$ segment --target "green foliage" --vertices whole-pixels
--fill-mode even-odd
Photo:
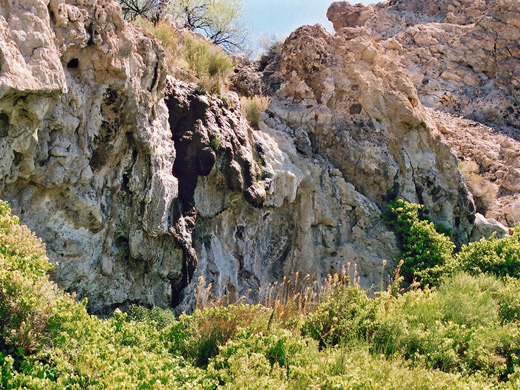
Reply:
[[[498,240],[494,234],[489,240],[483,239],[463,247],[456,258],[458,264],[460,268],[475,275],[482,273],[490,273],[499,277],[509,276],[517,278],[520,277],[520,227],[512,228],[512,235]]]
[[[173,311],[167,309],[163,309],[156,307],[149,309],[145,307],[136,305],[131,305],[127,313],[127,321],[131,321],[142,322],[159,330],[161,330],[167,327],[176,323],[175,315],[174,315]]]
[[[307,317],[302,327],[302,333],[311,337],[319,341],[321,346],[329,346],[349,343],[355,340],[366,340],[370,337],[371,325],[375,319],[377,309],[375,301],[368,298],[365,292],[356,286],[346,286],[340,285],[334,287],[332,293],[324,299],[316,311]]]
[[[46,256],[44,245],[24,226],[18,226],[19,219],[10,215],[11,210],[7,203],[0,201],[0,345],[5,345],[5,350],[20,355],[32,352],[48,339],[49,328],[51,324],[51,318],[55,304],[56,288],[47,282],[46,273],[51,267]]]
[[[411,291],[386,303],[384,312],[380,312],[371,345],[372,350],[384,353],[389,356],[399,356],[416,364],[431,369],[440,369],[447,372],[466,372],[479,373],[491,377],[504,378],[513,371],[514,366],[518,360],[518,350],[520,338],[518,322],[505,324],[500,315],[500,293],[509,287],[497,279],[488,276],[474,277],[467,274],[458,274],[442,283],[438,290],[423,290]]]
[[[133,23],[149,32],[151,34],[161,43],[165,58],[166,65],[170,73],[175,73],[175,68],[178,67],[182,68],[186,67],[184,59],[184,48],[182,42],[183,38],[182,33],[178,31],[169,23],[164,21],[160,21],[157,23],[153,23],[149,20],[145,18],[137,18]]]
[[[210,137],[210,145],[215,152],[218,152],[220,148],[220,140],[218,134],[215,134]]]
[[[188,65],[188,69],[194,72],[200,84],[206,92],[217,94],[221,93],[224,85],[227,79],[232,72],[233,68],[233,63],[230,57],[220,49],[209,42],[205,40],[196,38],[188,34],[185,38],[185,59]]]
[[[58,290],[44,272],[50,268],[41,242],[24,227],[17,226],[18,218],[10,216],[10,209],[4,202],[0,202],[0,368],[1,372],[0,387],[6,389],[28,388],[32,389],[119,388],[123,387],[165,389],[188,387],[202,389],[215,387],[215,381],[196,368],[187,363],[183,357],[171,355],[167,349],[159,343],[161,332],[157,326],[126,321],[126,315],[117,311],[111,319],[103,320],[88,315],[85,308],[86,302],[78,303],[70,296]]]
[[[395,262],[403,261],[401,272],[406,282],[411,283],[416,278],[424,285],[438,285],[445,274],[451,273],[454,266],[453,255],[454,245],[448,236],[437,232],[435,226],[432,222],[420,218],[419,213],[422,206],[406,202],[402,200],[397,200],[389,204],[384,217],[385,223],[395,231],[400,239],[402,247],[402,254]]]
[[[85,302],[80,303],[61,291],[47,279],[46,272],[49,268],[42,243],[13,217],[7,204],[0,201],[0,389],[216,389],[306,389],[310,388],[333,389],[425,389],[438,388],[461,389],[516,389],[520,383],[520,280],[507,276],[479,275],[457,272],[443,279],[437,288],[412,289],[404,294],[391,289],[372,298],[356,286],[345,286],[339,277],[331,277],[326,293],[304,318],[290,299],[281,307],[272,309],[261,306],[237,305],[198,310],[192,315],[181,315],[177,320],[171,311],[132,306],[126,315],[117,309],[111,318],[103,320],[87,314]],[[494,251],[482,253],[510,253],[497,243],[480,245],[493,245]],[[516,246],[515,238],[508,245]]]
[[[178,322],[166,330],[166,340],[170,353],[181,355],[197,367],[206,367],[209,360],[218,354],[219,348],[236,335],[241,328],[261,329],[267,327],[266,309],[259,306],[254,306],[238,305],[240,306],[219,307],[211,308],[203,311],[197,310],[192,316],[181,315]]]

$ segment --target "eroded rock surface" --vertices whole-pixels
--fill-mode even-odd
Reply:
[[[234,194],[220,195],[222,200],[207,203],[208,193],[217,200],[219,175],[214,173],[199,181],[195,199],[201,217],[195,231],[202,239],[198,242],[199,274],[212,283],[219,293],[236,293],[236,298],[250,289],[254,294],[268,283],[296,272],[320,276],[339,271],[349,262],[356,265],[361,284],[366,288],[380,285],[383,276],[382,259],[392,260],[399,251],[394,234],[382,223],[381,214],[389,201],[398,197],[424,204],[432,219],[452,229],[457,243],[467,242],[475,219],[473,202],[469,197],[457,167],[458,162],[420,101],[416,90],[402,65],[384,51],[364,30],[354,29],[332,36],[319,26],[306,26],[295,31],[283,45],[275,76],[282,80],[279,90],[272,97],[272,102],[254,136],[262,165],[267,198],[262,208],[253,208]],[[209,204],[221,206],[210,209]]]
[[[520,36],[520,3],[511,0],[443,1],[394,0],[368,6],[338,2],[331,5],[327,15],[338,32],[355,28],[362,29],[405,66],[417,90],[421,104],[440,112],[431,112],[440,129],[447,129],[443,134],[463,162],[470,160],[478,164],[478,172],[473,172],[485,178],[493,195],[485,208],[480,201],[483,194],[473,183],[467,183],[473,192],[481,213],[511,226],[517,222],[520,197],[517,150],[520,145],[520,47],[518,43]],[[484,191],[487,198],[491,197],[488,191]]]
[[[453,238],[460,244],[468,240],[474,220],[474,207],[457,168],[457,159],[443,141],[436,122],[421,103],[416,87],[399,60],[400,43],[396,40],[380,43],[362,27],[342,28],[335,37],[318,26],[300,28],[284,44],[280,55],[248,71],[261,73],[254,83],[243,83],[244,90],[271,92],[273,101],[256,131],[250,128],[241,114],[237,95],[229,92],[225,99],[201,94],[196,86],[167,77],[160,48],[154,40],[122,20],[119,6],[113,1],[33,0],[0,5],[0,197],[10,201],[19,217],[47,243],[49,257],[57,264],[52,277],[64,288],[89,298],[91,311],[102,314],[133,302],[149,305],[190,307],[199,276],[212,285],[215,294],[261,299],[261,289],[285,276],[292,277],[298,272],[318,279],[351,265],[362,286],[369,288],[388,281],[393,259],[399,252],[395,235],[382,223],[381,215],[388,202],[397,197],[424,204],[431,218],[453,230]]]
[[[172,174],[175,152],[168,126],[168,111],[161,97],[166,82],[158,44],[122,19],[119,6],[113,1],[32,1],[1,4],[0,75],[0,187],[2,198],[10,201],[23,222],[29,225],[47,244],[48,256],[57,263],[52,277],[64,288],[90,298],[91,309],[98,311],[133,300],[168,306],[171,298],[171,280],[180,270],[182,254],[170,237],[169,229],[170,207],[178,193],[177,180]]]

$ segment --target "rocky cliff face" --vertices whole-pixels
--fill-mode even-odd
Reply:
[[[342,27],[334,37],[318,26],[297,29],[285,42],[280,58],[262,67],[261,87],[272,92],[272,102],[257,131],[250,128],[241,116],[237,95],[229,93],[225,99],[203,94],[194,86],[166,76],[161,51],[155,41],[121,19],[119,6],[112,1],[54,0],[32,0],[14,4],[0,3],[0,197],[11,202],[18,215],[48,244],[49,257],[57,263],[52,277],[66,289],[90,298],[90,309],[98,314],[132,302],[163,306],[189,306],[199,276],[212,285],[215,294],[238,296],[250,291],[250,299],[261,299],[261,288],[298,272],[319,278],[353,264],[362,285],[367,288],[389,279],[381,264],[399,254],[395,236],[381,221],[381,214],[389,200],[399,197],[424,204],[432,219],[453,229],[456,242],[467,242],[475,218],[474,207],[449,146],[443,141],[436,118],[423,107],[420,94],[401,60],[402,46],[396,39],[376,39],[367,28]]]
[[[508,0],[446,1],[438,0],[425,2],[410,0],[394,0],[366,7],[361,5],[353,6],[346,2],[336,2],[329,8],[328,15],[336,30],[357,28],[363,30],[390,50],[396,50],[399,54],[398,59],[407,69],[410,78],[417,90],[422,104],[446,114],[432,112],[439,128],[462,160],[471,160],[478,165],[477,173],[489,183],[484,186],[491,189],[493,199],[483,200],[478,189],[473,190],[480,212],[510,225],[520,222],[520,184],[518,151],[520,146],[519,120],[520,57],[520,23],[518,2]],[[481,203],[488,203],[490,207],[482,207]],[[465,122],[459,115],[470,120]],[[485,191],[487,198],[490,191]]]

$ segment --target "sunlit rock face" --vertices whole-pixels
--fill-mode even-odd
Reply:
[[[519,184],[520,154],[520,45],[520,4],[516,1],[505,0],[451,1],[436,0],[432,1],[396,0],[369,6],[353,5],[346,2],[333,3],[327,13],[337,32],[354,28],[362,29],[385,48],[387,53],[397,52],[396,60],[405,67],[423,105],[433,109],[431,116],[461,161],[471,161],[478,165],[477,173],[480,177],[467,178],[484,184],[468,183],[474,195],[479,212],[510,226],[519,222],[520,189]]]
[[[159,45],[142,31],[122,20],[119,6],[113,1],[33,1],[0,6],[0,197],[9,201],[20,218],[47,243],[48,256],[57,264],[51,275],[61,287],[88,298],[91,311],[102,314],[131,303],[188,308],[193,304],[199,278],[216,294],[260,300],[267,285],[299,273],[318,279],[347,268],[364,288],[377,288],[389,280],[393,258],[399,254],[396,236],[382,223],[382,212],[390,200],[398,197],[424,204],[431,219],[451,229],[458,244],[468,240],[474,219],[474,207],[457,167],[457,160],[443,140],[436,121],[425,108],[402,59],[402,45],[396,40],[377,40],[364,27],[343,27],[333,36],[319,26],[298,28],[284,43],[280,56],[259,67],[254,86],[270,93],[272,100],[256,131],[250,128],[241,113],[238,97],[233,91],[221,97],[205,95],[197,86],[167,77]]]
[[[98,312],[135,300],[166,306],[171,302],[171,280],[179,273],[182,253],[171,239],[169,228],[170,208],[178,193],[177,179],[172,175],[175,153],[168,124],[168,111],[162,99],[165,83],[165,76],[158,44],[122,19],[117,2],[31,1],[2,4],[0,8],[0,182],[1,197],[10,201],[23,222],[27,224],[46,242],[49,257],[57,264],[51,276],[64,288],[89,299],[91,309]]]

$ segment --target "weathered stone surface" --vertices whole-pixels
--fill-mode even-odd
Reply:
[[[97,312],[132,300],[167,306],[171,299],[171,278],[179,272],[182,254],[170,237],[169,222],[171,204],[177,197],[177,180],[172,174],[175,152],[168,126],[168,112],[161,98],[165,79],[159,46],[135,28],[123,22],[120,9],[115,1],[97,1],[93,3],[35,0],[30,2],[4,3],[0,8],[1,49],[0,91],[0,188],[2,198],[9,200],[23,220],[46,242],[50,258],[57,263],[52,277],[64,288],[89,297],[91,308]]]
[[[519,4],[515,1],[501,0],[454,1],[436,0],[426,2],[417,0],[394,0],[365,7],[361,5],[353,6],[346,2],[332,3],[328,15],[338,32],[343,28],[362,26],[373,38],[397,41],[405,49],[399,58],[411,74],[422,103],[429,107],[460,114],[477,121],[501,125],[517,126],[520,117],[518,94],[520,83],[520,48],[517,43],[520,38]]]
[[[52,277],[64,288],[90,298],[90,308],[99,314],[135,302],[150,305],[190,307],[199,275],[219,294],[242,296],[250,290],[250,299],[261,298],[260,290],[285,276],[292,277],[298,272],[320,278],[351,265],[362,286],[369,288],[388,281],[398,247],[394,234],[382,223],[381,214],[389,200],[399,197],[424,204],[432,219],[453,229],[458,244],[467,241],[474,221],[474,207],[462,181],[456,159],[442,139],[435,122],[422,105],[414,83],[398,59],[403,45],[396,39],[378,43],[363,27],[342,28],[335,37],[318,26],[300,28],[287,39],[280,54],[258,65],[259,79],[244,90],[260,88],[273,94],[272,103],[260,122],[259,130],[252,130],[241,116],[238,97],[232,92],[224,99],[199,93],[196,86],[167,77],[158,43],[121,19],[119,6],[114,1],[32,0],[30,7],[21,2],[1,5],[0,12],[0,191],[25,223],[48,243],[49,256],[57,264]],[[359,25],[365,17],[361,14],[350,24]]]
[[[497,238],[501,238],[508,234],[509,230],[508,228],[498,222],[494,219],[486,219],[482,214],[478,213],[476,215],[475,225],[472,232],[471,237],[470,236],[471,241],[477,241],[483,238],[487,239],[495,233]]]
[[[353,184],[357,190],[381,206],[391,199],[400,196],[410,201],[425,204],[434,219],[459,231],[459,241],[464,241],[465,232],[472,223],[472,207],[457,169],[457,161],[432,124],[424,108],[420,105],[417,93],[403,67],[390,56],[384,54],[378,44],[362,29],[351,29],[347,32],[330,36],[319,26],[301,28],[289,37],[282,52],[281,71],[287,80],[282,86],[280,95],[287,101],[273,104],[270,109],[277,114],[289,129],[306,129],[312,144],[313,152],[326,158],[338,168],[347,181]]]
[[[361,5],[353,6],[346,2],[338,2],[331,5],[328,15],[339,35],[353,28],[362,29],[385,48],[386,53],[405,66],[418,92],[419,99],[423,105],[436,110],[430,112],[444,136],[461,160],[477,162],[480,170],[479,175],[497,189],[480,194],[477,188],[468,183],[475,197],[480,212],[511,226],[515,220],[508,211],[520,198],[520,181],[517,156],[520,144],[520,47],[517,43],[520,39],[520,2],[507,0],[447,1],[394,0],[365,7]],[[482,206],[481,196],[489,197],[486,208]],[[471,121],[462,120],[459,115]],[[438,111],[454,115],[444,115]]]
[[[389,200],[399,197],[424,204],[432,219],[454,230],[454,238],[460,243],[467,241],[474,222],[474,207],[457,168],[457,161],[419,100],[417,93],[404,68],[362,29],[353,29],[334,37],[318,26],[305,26],[292,33],[283,46],[276,76],[283,81],[254,136],[264,173],[260,185],[265,182],[266,199],[262,208],[254,208],[236,195],[226,194],[214,184],[224,181],[224,174],[215,171],[198,182],[195,207],[200,211],[195,230],[195,245],[200,265],[195,274],[212,283],[218,294],[231,293],[237,298],[248,291],[255,297],[268,284],[297,272],[321,277],[347,267],[347,263],[356,264],[361,285],[368,288],[389,279],[383,273],[382,260],[391,261],[398,252],[395,236],[381,221],[381,212]],[[207,201],[208,197],[214,200],[208,203],[218,206],[210,209]],[[193,283],[186,291],[193,291],[197,287]]]
[[[520,180],[517,176],[520,165],[520,143],[519,130],[515,128],[502,126],[499,131],[483,124],[447,113],[433,110],[429,110],[430,116],[439,130],[452,147],[454,152],[459,158],[462,169],[465,173],[468,187],[473,194],[478,212],[489,218],[493,218],[508,226],[512,226],[520,220],[511,214],[509,210],[514,209],[513,205],[520,201],[520,191],[518,187]],[[474,168],[469,173],[467,167],[473,164]]]

